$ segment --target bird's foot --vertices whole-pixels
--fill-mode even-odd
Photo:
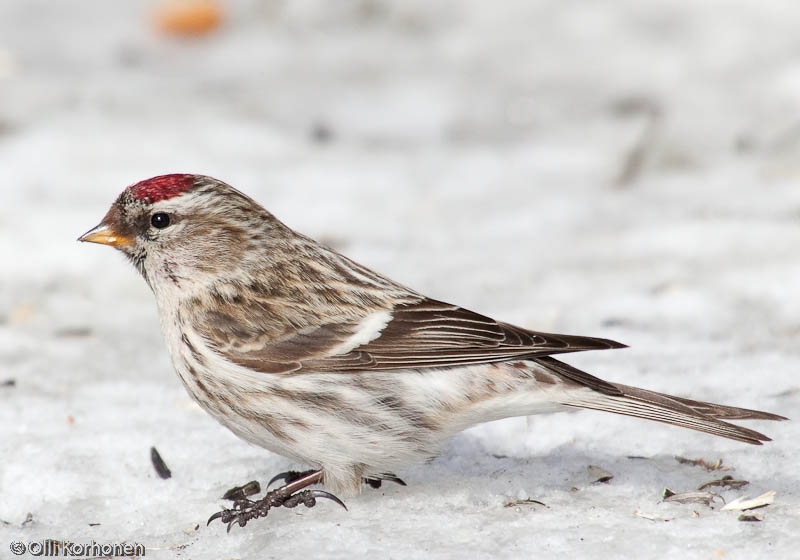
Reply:
[[[216,519],[227,525],[227,531],[230,532],[231,527],[236,524],[243,528],[251,520],[267,516],[269,510],[279,507],[293,508],[301,504],[309,508],[314,507],[318,498],[324,498],[329,499],[347,509],[344,503],[337,496],[322,490],[303,490],[287,496],[282,491],[284,487],[269,492],[262,498],[258,500],[242,499],[234,501],[232,509],[226,508],[210,517],[207,524]]]
[[[323,490],[309,490],[303,488],[321,481],[322,476],[321,471],[310,471],[303,473],[294,473],[299,475],[286,484],[274,490],[268,492],[264,497],[257,500],[252,500],[246,497],[260,492],[260,485],[254,481],[228,491],[225,495],[226,499],[234,499],[232,508],[226,508],[210,517],[207,524],[217,519],[226,524],[228,533],[234,524],[244,527],[251,520],[267,516],[269,510],[280,507],[293,508],[301,504],[309,508],[315,507],[317,498],[328,498],[347,509],[344,503],[336,496]]]

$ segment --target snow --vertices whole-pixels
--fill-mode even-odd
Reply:
[[[472,1],[229,2],[226,26],[208,37],[184,40],[162,36],[149,21],[155,2],[5,0],[0,7],[0,263],[0,385],[0,426],[0,558],[11,541],[139,542],[152,558],[642,558],[795,558],[800,511],[800,423],[753,423],[776,440],[759,448],[644,421],[592,412],[510,419],[473,428],[451,441],[440,458],[396,473],[407,482],[345,498],[348,512],[331,503],[278,512],[226,535],[223,525],[204,526],[230,486],[302,466],[238,440],[191,403],[170,367],[150,292],[132,268],[114,250],[75,243],[76,237],[96,225],[122,187],[167,171],[207,173],[238,186],[298,230],[323,240],[355,259],[427,294],[518,324],[544,330],[609,337],[630,344],[630,349],[571,356],[568,361],[612,381],[798,417],[800,230],[800,43],[797,2],[656,0],[652,2]],[[751,482],[745,489],[718,490],[726,500],[777,491],[761,522],[745,523],[718,505],[661,503],[664,487],[683,493],[726,474]],[[675,455],[723,462],[731,471],[711,472],[675,461]],[[174,476],[161,481],[150,463],[150,446],[156,446]],[[645,136],[643,162],[619,185],[629,155]],[[587,467],[595,464],[615,475],[608,483],[593,483]]]

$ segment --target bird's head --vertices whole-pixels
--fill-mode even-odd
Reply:
[[[207,176],[184,174],[171,174],[152,178],[128,187],[121,193],[99,225],[82,235],[78,240],[113,246],[124,253],[135,265],[153,289],[172,284],[184,288],[187,284],[198,285],[205,278],[216,278],[222,272],[241,268],[245,256],[255,244],[265,244],[273,231],[284,227],[257,203],[227,184]]]

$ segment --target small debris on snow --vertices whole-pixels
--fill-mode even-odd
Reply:
[[[684,504],[689,504],[700,503],[709,506],[716,499],[722,500],[722,497],[717,494],[710,492],[702,492],[698,491],[690,492],[677,493],[668,488],[665,488],[663,494],[663,501]]]
[[[749,481],[743,480],[738,480],[734,479],[731,475],[726,475],[719,479],[714,480],[701,484],[698,488],[698,490],[704,490],[710,487],[718,486],[734,488],[740,488],[745,486],[749,484]]]
[[[702,467],[710,471],[725,470],[730,470],[730,467],[724,467],[722,458],[717,459],[714,463],[702,458],[696,459],[691,459],[679,456],[675,456],[675,458],[679,463]]]
[[[742,511],[760,508],[773,504],[776,493],[773,489],[755,498],[741,497],[734,500],[722,508],[722,510],[729,510]]]
[[[738,520],[745,522],[758,522],[763,521],[765,516],[763,512],[758,512],[756,513],[746,513],[739,515]]]
[[[9,315],[8,320],[9,324],[16,326],[27,324],[33,319],[35,312],[33,305],[26,303],[22,303],[15,308]]]
[[[151,447],[150,451],[151,457],[151,461],[157,473],[161,479],[168,479],[172,477],[171,472],[155,447]]]
[[[667,518],[659,516],[653,514],[649,514],[645,513],[638,509],[637,509],[633,513],[638,517],[652,521],[657,521],[668,522],[673,520],[675,518]]]
[[[614,475],[608,471],[598,466],[594,465],[589,465],[587,468],[589,474],[592,478],[592,483],[606,483],[613,479]]]
[[[320,121],[321,122],[315,122],[311,128],[310,135],[313,141],[319,144],[326,144],[333,140],[334,137],[333,130],[330,126],[325,123]]]
[[[538,500],[527,498],[528,499],[516,500],[505,503],[504,507],[507,508],[522,506],[534,506],[532,505],[542,506],[549,509],[548,505]]]
[[[80,327],[75,326],[71,327],[65,327],[54,330],[54,336],[57,338],[84,338],[90,336],[92,332],[91,328],[87,327]]]
[[[161,32],[167,35],[186,37],[197,37],[209,34],[220,27],[224,18],[224,11],[223,6],[214,0],[174,0],[162,3],[154,14],[154,23]]]
[[[618,101],[613,108],[614,112],[619,116],[638,115],[643,115],[645,119],[641,134],[623,160],[622,165],[614,184],[616,188],[626,187],[635,182],[641,175],[647,161],[652,152],[658,136],[662,119],[662,110],[658,103],[654,100],[638,97],[634,98],[630,97]]]
[[[800,387],[793,387],[777,393],[770,395],[771,397],[776,398],[783,398],[795,395],[800,392]]]

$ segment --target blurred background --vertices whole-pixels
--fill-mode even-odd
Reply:
[[[3,0],[0,14],[0,536],[132,539],[162,549],[165,559],[187,546],[191,558],[219,558],[218,530],[199,529],[227,487],[287,469],[287,461],[238,441],[192,405],[168,363],[151,294],[132,268],[109,248],[76,244],[77,236],[97,224],[122,188],[153,175],[176,172],[212,174],[251,195],[289,225],[420,291],[526,327],[615,338],[632,346],[631,350],[572,357],[570,362],[611,380],[790,415],[798,409],[800,230],[800,9],[795,2],[509,0],[500,4],[475,1],[152,0],[145,2]],[[433,505],[409,488],[363,495],[353,511],[277,515],[261,527],[278,555],[281,531],[314,526],[330,535],[328,542],[295,543],[286,550],[351,554],[361,556],[410,546],[402,531],[383,534],[392,504],[409,513],[409,529],[431,554],[444,542],[440,556],[516,550],[537,536],[490,511],[507,495],[537,495],[565,505],[536,515],[539,549],[582,554],[576,535],[608,555],[632,553],[644,530],[654,551],[703,556],[737,547],[756,553],[800,520],[797,476],[786,474],[786,462],[798,462],[797,429],[790,424],[759,426],[778,441],[763,450],[625,419],[584,413],[499,422],[459,437],[435,463],[400,474],[422,494],[442,494]],[[786,500],[767,528],[732,542],[724,536],[741,529],[734,518],[714,517],[681,527],[682,543],[631,518],[633,507],[657,504],[666,473],[692,485],[691,473],[675,473],[673,453],[723,455]],[[605,488],[609,495],[572,494],[587,463],[601,461],[631,484]],[[150,445],[157,445],[177,476],[164,484],[148,463]],[[262,551],[265,536],[244,532],[227,541],[232,551]],[[604,541],[604,530],[631,524],[630,543]],[[592,507],[604,514],[575,526],[570,516]],[[646,455],[659,463],[632,468],[626,455]]]

